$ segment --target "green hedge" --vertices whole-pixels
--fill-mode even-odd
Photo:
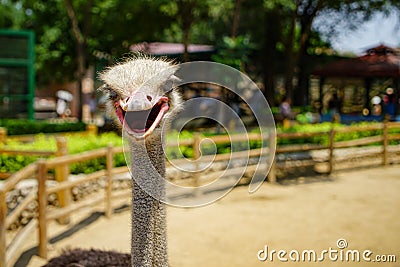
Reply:
[[[7,134],[10,135],[39,134],[37,133],[50,133],[69,132],[84,131],[86,128],[86,124],[82,122],[57,122],[41,121],[37,121],[13,119],[0,119],[0,127],[3,127],[7,129]]]
[[[317,124],[297,124],[287,129],[279,128],[277,130],[278,133],[302,133],[325,132],[329,132],[332,127],[332,123],[328,122]],[[307,138],[288,139],[282,138],[278,138],[278,145],[301,144],[307,143],[316,144],[325,144],[325,145],[329,143],[329,134],[328,134]],[[346,141],[358,139],[366,137],[374,136],[382,134],[382,130],[371,130],[367,131],[362,131],[342,133],[338,132],[335,135],[335,142]],[[377,123],[362,122],[351,125],[354,126],[366,126],[375,124]],[[334,124],[333,127],[338,130],[348,127],[350,127],[342,124]],[[388,133],[400,133],[400,129],[390,129]],[[398,141],[393,141],[389,144],[398,144]]]
[[[93,135],[66,135],[67,142],[67,146],[69,154],[75,154],[96,149],[98,148],[105,147],[109,144],[116,146],[121,146],[122,144],[121,137],[115,133],[111,132],[97,136]],[[35,136],[35,142],[29,143],[24,143],[13,140],[9,140],[7,146],[10,149],[36,151],[41,150],[52,151],[56,151],[56,142],[54,137],[47,137],[43,134],[39,134]],[[16,156],[11,156],[2,154],[4,155],[0,155],[0,172],[7,173],[14,173],[27,165],[37,160],[38,157],[34,156],[24,156],[20,155]],[[71,165],[70,168],[71,173],[75,174],[80,173],[89,173],[106,168],[105,167],[105,158],[101,158]],[[123,153],[115,156],[114,162],[116,167],[126,165]],[[0,145],[0,149],[2,147],[5,145]]]

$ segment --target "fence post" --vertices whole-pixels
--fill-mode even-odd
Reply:
[[[106,208],[105,213],[107,218],[111,218],[112,212],[112,206],[111,202],[112,198],[112,171],[114,163],[113,160],[114,153],[113,152],[113,147],[110,143],[107,148],[106,159],[106,186],[105,195],[106,193],[105,200],[106,200],[105,207]]]
[[[268,182],[272,183],[276,183],[276,156],[275,158],[276,152],[276,142],[277,138],[275,135],[271,135],[271,132],[270,135],[269,152],[269,156],[272,157],[271,166],[268,176]],[[271,153],[274,152],[274,154]]]
[[[70,175],[69,169],[69,165],[67,164],[63,164],[58,166],[55,168],[55,179],[57,182],[61,182],[68,181],[69,173]],[[60,207],[65,207],[70,205],[72,197],[71,195],[71,191],[68,189],[67,189],[57,192],[57,194],[60,205]],[[64,156],[68,154],[67,146],[67,142],[65,137],[57,137],[56,140],[57,145],[57,149],[56,156]],[[58,219],[56,220],[61,224],[68,224],[70,221],[70,217],[67,215]]]
[[[193,174],[193,187],[196,188],[198,187],[199,183],[199,172],[198,174],[199,166],[199,159],[201,154],[200,145],[200,137],[198,133],[195,133],[193,139],[193,145],[192,143],[193,151],[193,159],[195,162],[195,170]],[[195,190],[195,192],[198,192],[198,190]]]
[[[385,167],[388,163],[388,142],[389,144],[388,135],[388,125],[386,119],[383,124],[383,152],[382,150],[383,156],[383,161],[382,163]]]
[[[6,254],[7,250],[6,243],[6,228],[5,224],[7,212],[7,205],[6,201],[5,192],[4,191],[0,189],[0,267],[6,267]]]
[[[3,127],[0,127],[0,143],[5,144],[7,143],[7,129]]]
[[[277,157],[273,156],[273,160],[272,161],[270,170],[268,176],[268,182],[271,183],[276,183],[276,158]]]
[[[87,134],[90,134],[97,135],[98,131],[97,125],[93,124],[89,124],[86,126],[86,130]]]
[[[331,174],[333,170],[334,160],[334,146],[335,130],[332,125],[332,127],[329,133],[329,167],[328,174]]]
[[[46,161],[43,159],[39,159],[37,163],[38,173],[37,172],[38,186],[38,215],[39,237],[39,256],[46,259],[47,257],[47,247],[48,243],[47,234],[47,221],[46,217],[47,201],[46,185],[47,175],[47,170]]]

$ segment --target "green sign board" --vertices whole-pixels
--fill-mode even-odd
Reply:
[[[35,82],[34,65],[34,33],[30,31],[22,31],[0,30],[0,118],[20,118],[33,119],[34,115],[33,103]]]

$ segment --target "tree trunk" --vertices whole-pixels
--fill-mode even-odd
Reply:
[[[312,24],[317,13],[323,6],[323,1],[318,1],[308,0],[310,1],[297,2],[297,8],[293,11],[288,36],[285,47],[286,55],[285,87],[287,91],[287,95],[295,100],[295,104],[300,105],[298,104],[304,105],[304,91],[300,92],[294,92],[296,88],[293,85],[293,80],[295,77],[297,67],[303,67],[305,57],[307,57],[307,49],[308,47]],[[294,48],[296,23],[299,18],[300,22],[300,35],[299,46],[296,52]],[[298,82],[298,86],[303,89],[307,82],[304,82],[304,77],[302,77],[303,80],[301,86]],[[307,72],[300,70],[305,76]]]
[[[190,43],[190,27],[191,29],[190,23],[186,24],[184,22],[183,31],[183,43],[184,47],[183,58],[183,62],[188,62],[190,59],[189,50],[188,52],[188,47]]]
[[[244,0],[236,0],[235,2],[234,15],[233,13],[232,27],[231,36],[232,38],[236,38],[239,25],[240,19],[240,15],[241,5]]]
[[[179,0],[177,3],[179,12],[178,15],[179,16],[182,27],[183,35],[183,40],[184,50],[182,58],[183,62],[186,62],[190,60],[190,56],[189,54],[188,47],[190,43],[190,34],[191,28],[193,21],[193,16],[192,12],[196,4],[196,2]]]
[[[263,59],[262,61],[263,65],[262,69],[263,69],[264,95],[271,106],[275,105],[275,77],[276,73],[275,68],[275,62],[277,61],[276,46],[280,38],[280,27],[281,27],[279,11],[277,10],[272,10],[270,11],[266,11],[264,17],[264,27],[265,31],[264,34],[265,38],[263,47],[264,47],[262,55]]]
[[[78,24],[78,20],[71,0],[64,0],[64,2],[67,12],[69,18],[71,22],[73,35],[76,41],[76,45],[77,73],[77,78],[79,94],[77,99],[79,108],[78,113],[79,119],[82,120],[83,116],[82,112],[83,98],[82,90],[83,86],[82,85],[83,77],[85,73],[86,57],[85,49],[86,43],[84,36],[81,31]]]
[[[293,80],[295,72],[296,60],[296,54],[294,50],[295,34],[296,20],[297,14],[297,10],[294,10],[291,17],[288,35],[285,44],[285,51],[286,63],[285,68],[286,66],[285,75],[285,86],[286,94],[289,98],[293,98]]]

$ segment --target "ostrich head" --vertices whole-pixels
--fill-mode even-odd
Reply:
[[[181,102],[181,98],[174,88],[175,83],[180,80],[174,74],[178,67],[171,62],[163,59],[156,59],[142,56],[128,59],[128,60],[107,69],[100,75],[101,80],[105,83],[100,89],[108,94],[109,98],[108,105],[108,110],[114,117],[117,124],[124,128],[128,135],[136,140],[142,140],[148,137],[161,134],[161,126],[169,123],[176,112],[178,112]]]

